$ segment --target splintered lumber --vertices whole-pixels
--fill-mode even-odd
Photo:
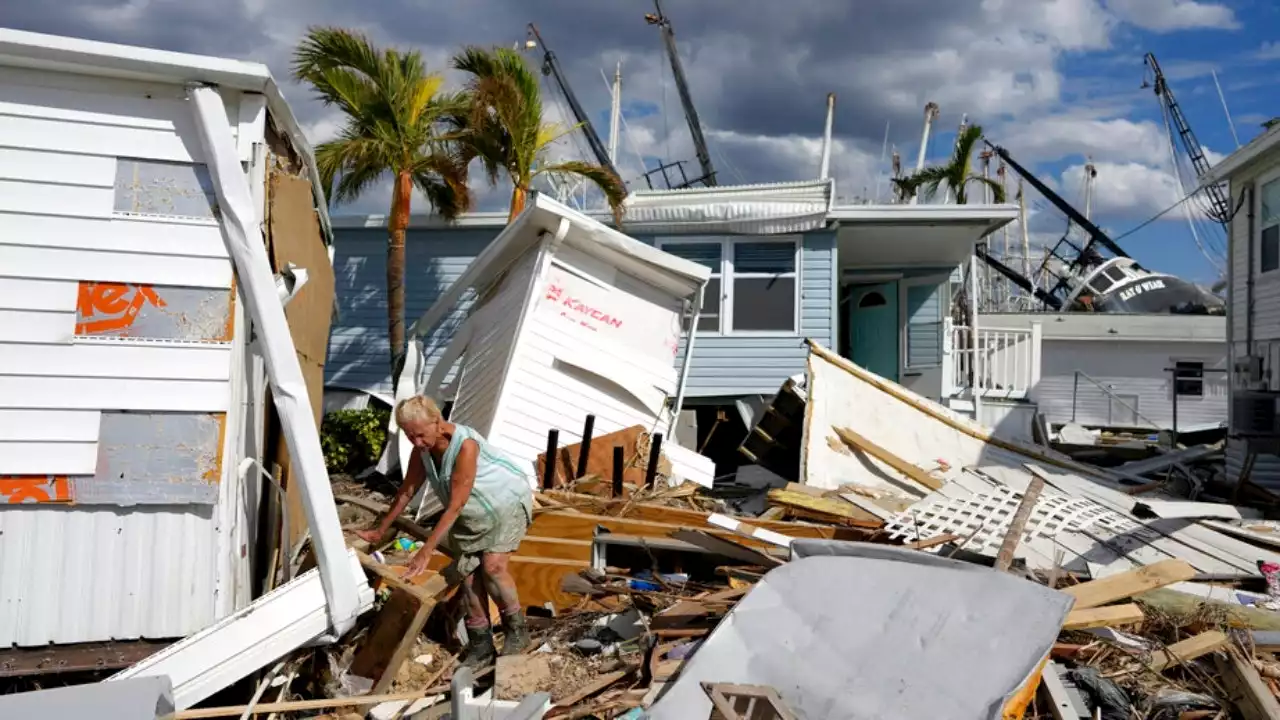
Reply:
[[[390,508],[386,505],[369,499],[346,495],[339,495],[335,497],[335,501],[355,506],[380,516],[388,512]],[[429,537],[430,530],[421,526],[405,517],[398,517],[393,520],[393,526],[411,536],[424,541]]]
[[[905,544],[907,545],[903,546],[910,549],[923,550],[927,549],[962,539],[961,535],[953,533],[947,533]]]
[[[835,427],[833,429],[843,442],[855,451],[861,451],[882,462],[913,481],[931,490],[939,490],[943,486],[943,482],[922,469],[848,428]]]
[[[561,491],[543,491],[538,496],[551,498],[567,506],[581,508],[583,513],[599,516],[607,516],[622,519],[681,525],[703,530],[711,513],[695,510],[668,506],[654,503],[614,500]],[[824,526],[758,518],[751,518],[752,525],[795,537],[822,539],[856,539],[857,535],[855,531]]]
[[[555,703],[555,707],[564,708],[572,707],[601,692],[633,672],[637,667],[632,666],[602,675],[595,680],[588,683],[562,699]]]
[[[641,424],[614,432],[593,437],[586,466],[582,468],[577,467],[582,443],[557,448],[554,484],[560,487],[575,479],[591,475],[607,479],[613,476],[613,447],[622,447],[627,464],[623,473],[623,484],[641,488],[645,478],[645,470],[642,464],[647,461],[647,455],[642,458],[639,452],[639,438],[647,432]],[[536,477],[543,479],[547,460],[545,452],[538,455],[535,461]],[[612,491],[608,482],[599,484],[602,492]]]
[[[874,529],[882,527],[884,523],[880,518],[844,500],[812,495],[807,493],[779,488],[768,491],[767,497],[771,504],[798,508],[822,516],[832,522]]]
[[[1148,666],[1155,672],[1161,672],[1170,667],[1189,662],[1204,655],[1211,653],[1226,647],[1229,643],[1229,638],[1222,632],[1215,630],[1205,632],[1173,644],[1162,650],[1153,652],[1151,660]]]
[[[1075,609],[1091,608],[1126,599],[1151,590],[1194,578],[1198,572],[1188,563],[1177,559],[1169,559],[1104,578],[1083,583],[1061,590],[1075,598]]]
[[[1254,667],[1235,652],[1230,652],[1225,655],[1215,655],[1214,659],[1228,700],[1234,705],[1244,720],[1274,720],[1280,717],[1280,703]]]
[[[565,512],[547,512],[537,516],[530,528],[530,534],[542,537],[593,540],[597,526],[603,527],[611,533],[641,537],[666,538],[676,531],[683,529],[702,530],[712,535],[722,537],[754,547],[767,547],[770,543],[763,539],[740,539],[732,533],[710,521],[693,524],[681,524],[657,522]]]
[[[1280,631],[1280,613],[1268,611],[1257,608],[1213,600],[1167,588],[1161,588],[1140,594],[1135,599],[1166,614],[1185,617],[1194,614],[1203,606],[1208,606],[1223,617],[1227,626],[1232,628],[1268,631]]]
[[[404,580],[396,570],[376,562],[366,554],[358,553],[362,566],[376,574],[392,587],[392,594],[379,613],[367,640],[352,662],[351,671],[356,675],[377,680],[371,692],[376,695],[385,692],[414,648],[418,637],[438,602],[450,589],[447,581],[439,574]]]
[[[1032,480],[1022,497],[1008,528],[997,556],[994,569],[1006,573],[1010,568],[1014,559],[1015,550],[1024,532],[1027,523],[1044,486],[1044,480],[1038,476],[1033,476]]]
[[[1063,630],[1076,630],[1141,623],[1145,619],[1145,615],[1139,606],[1135,604],[1122,605],[1080,609],[1071,611],[1067,616],[1062,627]]]

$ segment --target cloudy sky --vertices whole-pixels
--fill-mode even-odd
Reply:
[[[1118,236],[1176,203],[1184,194],[1171,170],[1169,141],[1156,97],[1144,88],[1143,52],[1155,52],[1194,130],[1214,160],[1236,148],[1212,75],[1216,71],[1241,143],[1259,134],[1261,122],[1280,113],[1280,5],[1272,0],[777,0],[664,0],[664,10],[674,23],[689,82],[722,183],[816,178],[826,92],[837,93],[833,166],[841,199],[850,202],[888,198],[886,146],[911,166],[919,149],[923,105],[934,100],[942,113],[927,156],[942,159],[964,114],[1073,202],[1082,202],[1082,168],[1089,158],[1097,168],[1095,219]],[[462,45],[524,44],[526,22],[536,22],[603,136],[607,131],[609,96],[606,78],[622,62],[625,126],[620,149],[622,174],[638,188],[641,163],[694,158],[658,31],[643,20],[652,0],[222,0],[63,0],[57,3],[0,0],[0,22],[8,27],[267,62],[314,141],[324,141],[336,125],[336,119],[288,79],[289,54],[308,24],[332,24],[364,30],[378,42],[420,48],[432,68],[446,71],[448,57]],[[1150,266],[1207,281],[1219,274],[1194,241],[1181,207],[1122,240],[1131,253]],[[1060,235],[1066,220],[1038,197],[1032,199],[1034,240],[1051,242]],[[384,190],[336,212],[384,212],[390,201]],[[1197,224],[1211,257],[1222,241],[1221,230],[1206,222]],[[495,209],[505,202],[505,193],[485,190],[481,201]],[[559,152],[585,154],[585,143],[569,140]]]

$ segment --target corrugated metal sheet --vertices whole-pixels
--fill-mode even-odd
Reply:
[[[781,234],[811,231],[824,227],[831,201],[832,184],[827,180],[658,191],[637,191],[628,196],[623,226],[630,232],[656,233],[687,232],[690,227],[697,227],[700,233]]]
[[[212,506],[113,508],[26,506],[0,510],[0,647],[185,636],[200,629],[215,620],[217,527]]]

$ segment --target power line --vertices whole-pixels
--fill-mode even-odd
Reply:
[[[1137,232],[1156,221],[1170,212],[1176,209],[1189,200],[1197,195],[1199,188],[1186,195],[1170,206],[1131,229],[1111,239],[1116,242]]]

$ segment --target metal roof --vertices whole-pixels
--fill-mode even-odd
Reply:
[[[1212,167],[1201,180],[1200,187],[1225,181],[1242,168],[1256,160],[1264,154],[1274,149],[1280,148],[1280,124],[1277,124]]]

